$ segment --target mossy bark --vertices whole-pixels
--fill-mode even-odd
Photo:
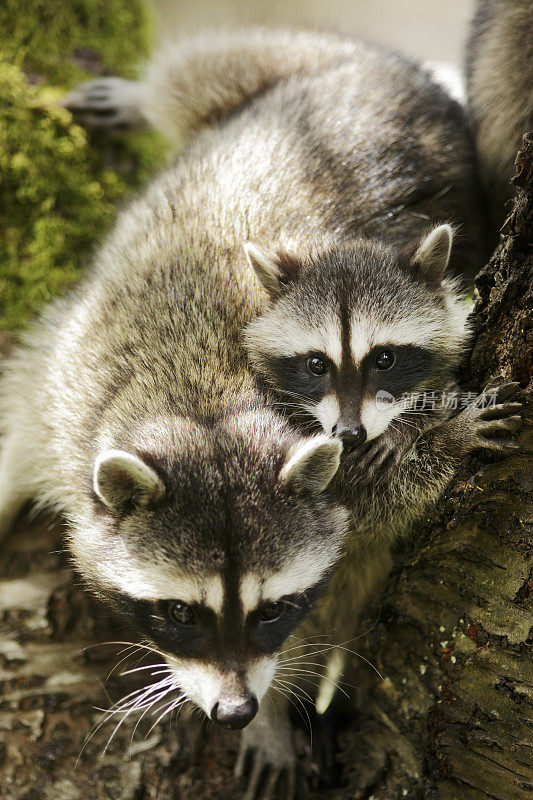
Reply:
[[[349,681],[356,684],[357,717],[335,736],[338,769],[332,782],[321,784],[313,796],[333,799],[390,800],[429,798],[433,800],[521,800],[531,796],[533,667],[531,629],[533,615],[530,523],[533,517],[530,427],[520,433],[521,453],[502,461],[483,457],[469,462],[404,554],[369,632],[356,643],[359,652],[381,670],[383,681],[360,660]],[[133,653],[105,680],[126,645],[100,643],[131,641],[129,632],[77,584],[61,548],[61,531],[42,524],[21,524],[0,555],[0,686],[0,797],[10,800],[67,800],[87,796],[94,800],[201,800],[236,797],[230,772],[237,746],[237,735],[211,729],[194,716],[180,727],[165,718],[150,732],[155,716],[145,717],[135,732],[136,719],[127,718],[103,753],[118,718],[101,727],[83,750],[85,739],[102,715],[94,706],[104,707],[146,682],[143,671],[120,679],[119,671],[135,666],[142,653]],[[467,377],[480,387],[498,375],[528,383],[531,373],[533,238],[533,138],[527,138],[519,156],[518,197],[495,255],[478,278],[479,298],[474,312],[476,339]]]

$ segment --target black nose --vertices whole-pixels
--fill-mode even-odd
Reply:
[[[332,432],[336,437],[340,438],[345,446],[350,447],[362,444],[366,441],[367,434],[365,427],[361,424],[350,426],[345,426],[341,424],[335,425]]]
[[[222,726],[233,729],[240,729],[245,727],[256,715],[258,708],[258,702],[255,696],[252,696],[244,702],[237,704],[232,703],[228,701],[220,701],[216,703],[211,712],[211,719],[217,722]]]

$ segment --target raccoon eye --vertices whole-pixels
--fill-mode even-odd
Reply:
[[[279,618],[283,612],[284,608],[284,603],[280,602],[272,602],[262,608],[261,613],[260,620],[263,622],[270,622],[275,620]]]
[[[171,622],[180,624],[181,625],[190,625],[196,623],[195,614],[189,605],[181,601],[176,601],[169,604],[168,612]]]
[[[317,376],[321,376],[327,373],[328,370],[327,365],[324,360],[317,356],[310,356],[307,361],[307,366],[311,373]]]
[[[384,350],[378,354],[375,360],[375,368],[379,370],[388,370],[394,365],[395,361],[395,357],[394,353],[390,350]]]

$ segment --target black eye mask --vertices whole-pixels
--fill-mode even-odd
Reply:
[[[169,610],[176,604],[175,600],[152,601],[135,599],[124,594],[113,594],[112,602],[129,624],[164,651],[177,657],[223,662],[228,653],[258,656],[272,654],[281,648],[285,640],[310,612],[314,603],[327,582],[323,579],[302,594],[281,597],[277,602],[282,605],[281,614],[271,620],[264,619],[264,607],[271,604],[264,604],[246,616],[246,620],[224,618],[225,614],[231,616],[231,610],[223,611],[223,619],[210,608],[198,603],[188,603],[194,621],[181,624],[173,618]]]
[[[331,388],[331,369],[326,355],[314,354],[304,354],[287,357],[271,357],[268,362],[269,370],[275,388],[292,393],[297,397],[286,396],[287,403],[295,402],[299,399],[303,402],[318,403]],[[309,362],[311,358],[318,358],[326,367],[326,372],[322,374],[316,374],[311,371]]]
[[[273,621],[261,621],[261,609],[251,613],[248,618],[246,623],[251,641],[259,653],[267,655],[279,651],[287,638],[310,612],[324,585],[322,581],[302,594],[285,597],[280,600],[284,607],[283,613]]]
[[[366,380],[366,394],[374,394],[380,390],[387,391],[398,400],[404,393],[408,392],[421,383],[430,373],[434,359],[432,352],[427,349],[413,345],[385,345],[373,349],[365,358],[362,365]],[[394,356],[393,365],[387,369],[377,369],[376,360],[385,350]]]

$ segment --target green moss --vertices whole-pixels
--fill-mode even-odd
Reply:
[[[57,103],[66,88],[93,75],[82,68],[82,56],[100,71],[125,74],[148,53],[149,30],[146,13],[140,0],[21,0],[3,0],[0,12],[0,328],[14,329],[24,324],[35,309],[72,283],[79,276],[93,245],[113,220],[115,205],[152,171],[165,152],[161,139],[148,132],[118,139],[92,138],[72,121],[71,115]]]
[[[105,72],[131,77],[134,67],[142,57],[148,55],[151,38],[151,22],[144,0],[2,0],[0,7],[0,46],[9,60],[24,68],[27,72],[45,76],[48,82],[67,87],[87,77],[86,68],[102,66]]]

